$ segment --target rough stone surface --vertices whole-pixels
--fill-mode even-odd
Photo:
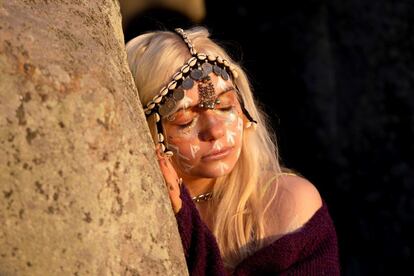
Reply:
[[[126,61],[118,1],[111,0],[99,1],[45,0],[8,0],[0,3],[0,226],[0,275],[187,275],[181,244],[172,210],[155,157],[153,146]]]

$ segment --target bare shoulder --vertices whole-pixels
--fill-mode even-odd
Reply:
[[[302,177],[294,175],[281,175],[278,179],[278,196],[274,199],[277,201],[279,222],[282,227],[286,232],[294,231],[302,226],[311,219],[318,209],[320,209],[322,205],[322,200],[319,192],[313,183]]]

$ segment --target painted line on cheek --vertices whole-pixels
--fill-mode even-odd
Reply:
[[[168,148],[169,147],[175,152],[177,156],[185,160],[189,161],[190,159],[182,154],[180,152],[179,148],[176,146],[172,144],[168,144]]]
[[[191,145],[190,143],[190,148],[193,160],[194,158],[195,160],[195,156],[198,151],[199,151],[200,147],[199,145]]]
[[[220,171],[221,174],[225,174],[223,173],[228,169],[228,165],[227,164],[223,162],[219,162],[217,166]]]
[[[232,131],[228,130],[227,130],[226,134],[227,138],[227,143],[231,144],[229,145],[234,145],[235,143],[234,136],[235,138],[236,133]]]
[[[221,150],[222,146],[221,142],[218,140],[216,140],[213,146],[213,149],[216,150]]]
[[[185,172],[187,172],[188,173],[194,166],[187,164],[183,162],[182,165],[184,168]]]

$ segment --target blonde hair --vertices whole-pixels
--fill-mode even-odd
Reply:
[[[246,129],[243,136],[242,149],[239,159],[234,168],[229,174],[216,179],[213,192],[214,196],[213,200],[209,202],[208,208],[214,214],[212,231],[215,236],[226,267],[232,269],[242,260],[262,247],[265,236],[265,213],[275,196],[277,189],[273,188],[273,193],[269,196],[269,185],[275,181],[274,176],[281,173],[275,136],[268,126],[268,120],[254,100],[249,82],[246,75],[239,65],[234,62],[221,47],[212,41],[207,30],[202,27],[196,27],[185,31],[198,52],[219,56],[229,61],[236,69],[239,75],[235,82],[241,93],[247,110],[257,122],[257,127]],[[191,56],[186,45],[178,35],[172,32],[158,31],[141,35],[128,42],[126,46],[129,65],[134,78],[142,104],[146,104],[170,81],[172,76]],[[155,122],[149,117],[148,123],[153,136],[155,134]]]

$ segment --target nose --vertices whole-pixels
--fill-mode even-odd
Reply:
[[[203,125],[199,134],[199,136],[200,140],[205,141],[212,141],[217,140],[223,136],[225,132],[223,121],[216,117],[216,115],[213,110],[207,110],[203,112],[202,121]]]

